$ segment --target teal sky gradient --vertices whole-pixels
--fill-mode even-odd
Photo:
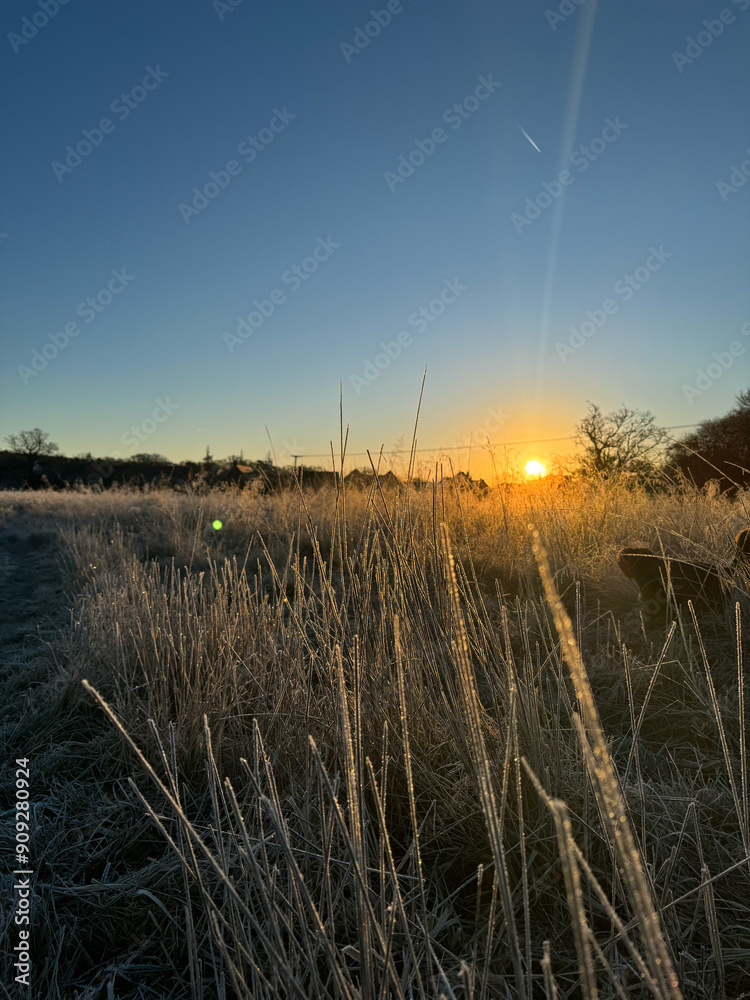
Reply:
[[[627,4],[435,3],[271,3],[266,0],[150,4],[69,0],[45,23],[39,2],[7,3],[3,13],[1,83],[14,100],[5,110],[4,212],[0,221],[4,292],[0,434],[41,425],[67,453],[130,454],[121,439],[167,398],[175,409],[138,448],[177,460],[242,451],[250,459],[267,453],[267,425],[281,461],[291,452],[321,454],[337,438],[340,383],[352,450],[390,448],[411,433],[423,370],[429,366],[420,427],[421,445],[451,445],[488,426],[495,441],[567,435],[591,398],[608,410],[624,404],[652,410],[663,425],[686,424],[724,413],[747,382],[750,341],[740,330],[750,318],[750,183],[749,74],[750,0],[715,3],[633,0]],[[228,348],[224,336],[277,288],[285,297],[247,339]],[[738,339],[747,350],[689,402],[684,387]],[[611,297],[619,309],[563,361],[558,347]],[[650,257],[653,248],[671,254],[626,303],[612,289]],[[76,309],[123,269],[133,278],[88,324]],[[447,280],[466,287],[422,330],[412,314],[435,303]],[[81,330],[36,373],[31,360],[71,321]],[[329,240],[337,245],[297,287],[283,276]],[[99,142],[71,169],[52,165],[109,118]],[[411,340],[370,383],[377,355],[403,331]],[[226,183],[196,214],[185,211],[212,173]],[[511,221],[542,193],[537,218],[520,228]],[[280,128],[264,149],[241,144],[270,125]],[[622,128],[594,154],[608,119]],[[351,47],[369,21],[372,38],[359,52]],[[564,168],[572,179],[554,199],[555,181]],[[551,444],[525,450],[545,456]],[[425,143],[440,128],[444,139]]]

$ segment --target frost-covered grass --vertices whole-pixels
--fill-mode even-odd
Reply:
[[[613,561],[621,544],[647,545],[690,560],[730,562],[735,532],[749,521],[747,498],[648,489],[628,483],[544,482],[481,494],[453,489],[260,494],[248,491],[191,495],[162,492],[0,494],[0,531],[19,548],[32,537],[55,548],[73,611],[70,626],[50,641],[45,674],[36,663],[26,684],[11,665],[2,682],[15,711],[2,729],[8,756],[34,759],[35,983],[40,996],[59,997],[556,997],[678,996],[668,973],[671,962],[685,997],[738,997],[750,988],[750,798],[743,731],[746,688],[735,616],[746,612],[747,580],[736,580],[724,618],[694,622],[679,608],[675,628],[643,632],[633,589]],[[533,545],[547,550],[553,580],[544,595]],[[15,567],[2,583],[11,598]]]

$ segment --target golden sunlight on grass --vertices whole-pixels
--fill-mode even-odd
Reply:
[[[527,476],[532,477],[542,477],[546,475],[547,471],[545,466],[537,460],[530,460],[525,465],[524,470]]]

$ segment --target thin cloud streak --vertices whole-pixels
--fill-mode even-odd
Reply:
[[[517,123],[518,127],[521,132],[529,142],[537,151],[541,153],[541,151],[537,144],[533,141],[527,132],[521,127],[519,123]]]

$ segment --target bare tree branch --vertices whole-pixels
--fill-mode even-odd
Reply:
[[[49,434],[38,428],[31,430],[24,431],[4,437],[11,451],[25,456],[31,465],[40,458],[50,456],[58,452],[59,448],[57,444],[49,440]]]
[[[587,415],[575,426],[575,440],[583,450],[581,469],[585,472],[603,475],[631,472],[647,475],[653,472],[662,455],[663,447],[668,436],[656,426],[654,417],[650,412],[631,409],[624,406],[607,414],[602,413],[601,407],[589,401]]]

